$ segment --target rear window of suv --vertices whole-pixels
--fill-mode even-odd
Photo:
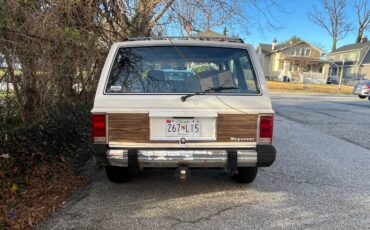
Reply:
[[[216,92],[219,93],[226,93],[259,94],[260,92],[256,75],[249,56],[247,50],[243,49],[214,47],[172,46],[162,46],[160,47],[140,47],[120,48],[115,57],[106,86],[105,92],[113,94],[122,93],[146,93],[150,94],[163,93],[173,94],[180,93],[194,93],[220,87],[224,89]]]

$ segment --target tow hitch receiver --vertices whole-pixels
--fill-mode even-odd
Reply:
[[[179,178],[181,180],[185,180],[189,179],[190,175],[190,172],[187,166],[179,166],[176,171],[175,174],[175,176]]]

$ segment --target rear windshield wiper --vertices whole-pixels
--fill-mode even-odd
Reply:
[[[227,90],[240,89],[237,87],[225,87],[221,86],[219,87],[215,87],[209,88],[203,91],[192,93],[191,93],[181,96],[181,101],[184,102],[185,102],[187,98],[197,95],[203,95],[209,93],[215,92],[219,92],[223,90]]]

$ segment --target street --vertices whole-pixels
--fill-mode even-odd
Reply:
[[[122,184],[110,183],[102,170],[94,175],[90,184],[78,192],[58,210],[43,224],[35,229],[283,229],[370,229],[370,101],[360,99],[352,95],[272,93],[273,108],[276,112],[275,123],[274,144],[278,152],[276,162],[269,168],[260,168],[255,182],[249,185],[242,185],[233,182],[226,170],[191,170],[191,178],[186,181],[181,181],[174,177],[174,171],[166,169],[146,170],[129,182]]]

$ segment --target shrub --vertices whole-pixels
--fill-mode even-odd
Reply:
[[[92,105],[84,103],[80,104],[66,105],[60,105],[49,110],[47,117],[49,119],[42,121],[36,121],[31,125],[27,127],[19,127],[6,130],[3,127],[1,132],[0,153],[1,158],[0,165],[0,179],[1,183],[0,201],[4,198],[1,194],[9,193],[14,183],[24,187],[28,185],[25,179],[34,169],[43,164],[51,164],[56,161],[66,161],[71,162],[78,166],[85,162],[89,155],[90,133],[90,118],[89,111]]]

